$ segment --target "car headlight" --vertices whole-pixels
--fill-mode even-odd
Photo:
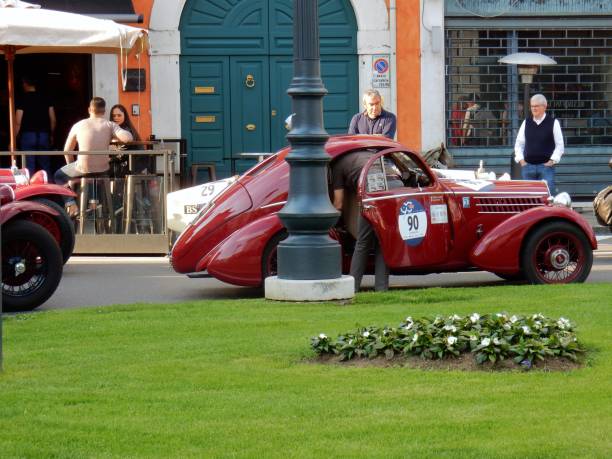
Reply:
[[[558,194],[552,199],[553,206],[554,205],[564,206],[570,208],[572,207],[572,201],[570,195],[566,192],[562,192]]]

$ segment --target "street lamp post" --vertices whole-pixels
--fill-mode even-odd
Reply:
[[[279,244],[277,253],[278,275],[265,279],[265,294],[268,299],[295,301],[315,301],[350,298],[354,296],[354,279],[349,276],[341,276],[341,250],[339,244],[328,236],[329,230],[339,217],[339,213],[331,204],[328,192],[327,169],[330,158],[323,147],[329,137],[323,126],[323,98],[327,93],[322,81],[320,71],[318,1],[314,0],[293,0],[294,27],[293,32],[294,76],[287,92],[292,98],[292,110],[295,114],[291,121],[291,130],[287,136],[291,146],[291,153],[285,158],[290,167],[288,202],[278,214],[288,232],[288,237]]]
[[[498,62],[506,64],[516,64],[518,67],[518,73],[521,77],[521,81],[524,85],[523,92],[523,109],[525,120],[530,114],[530,85],[533,81],[533,76],[538,73],[539,66],[546,65],[552,65],[557,64],[555,60],[549,57],[539,53],[534,53],[518,52],[499,58]],[[520,167],[514,160],[514,155],[511,156],[511,179],[521,179],[521,172]]]

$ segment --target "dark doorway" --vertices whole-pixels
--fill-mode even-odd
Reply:
[[[54,105],[57,121],[53,149],[62,150],[68,133],[72,125],[79,120],[87,117],[87,105],[92,95],[92,59],[90,54],[33,54],[29,55],[17,55],[15,59],[15,94],[18,98],[22,92],[21,76],[25,74],[32,75],[37,81],[37,90],[49,96]],[[7,74],[6,63],[3,58],[0,62],[0,151],[7,151],[9,147],[9,120],[7,90]],[[54,168],[59,168],[66,163],[61,155],[53,158]],[[9,167],[8,157],[2,157],[2,167]]]

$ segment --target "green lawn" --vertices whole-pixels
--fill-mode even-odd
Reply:
[[[360,294],[352,305],[271,303],[262,300],[210,301],[164,305],[134,305],[50,312],[4,317],[4,373],[0,375],[0,457],[279,457],[399,457],[612,457],[612,283],[564,286],[517,286],[413,290]],[[407,316],[505,311],[512,314],[542,313],[552,317],[564,316],[577,323],[579,339],[589,348],[587,367],[567,373],[416,370],[402,367],[366,368],[310,363],[309,337],[321,332],[335,336],[358,325],[396,325]]]

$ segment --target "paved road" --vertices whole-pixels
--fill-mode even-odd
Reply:
[[[164,303],[204,299],[223,299],[254,298],[264,296],[261,289],[232,286],[213,279],[190,279],[173,271],[165,257],[142,258],[128,257],[74,257],[66,265],[60,286],[50,300],[38,310],[100,305],[123,304],[138,302]],[[506,282],[492,274],[484,272],[471,272],[469,273],[435,274],[424,276],[392,276],[390,281],[391,287],[416,288],[427,286],[463,286],[502,285]],[[612,237],[600,241],[599,250],[595,252],[594,265],[588,282],[612,282]],[[373,286],[373,276],[365,276],[364,286]]]

